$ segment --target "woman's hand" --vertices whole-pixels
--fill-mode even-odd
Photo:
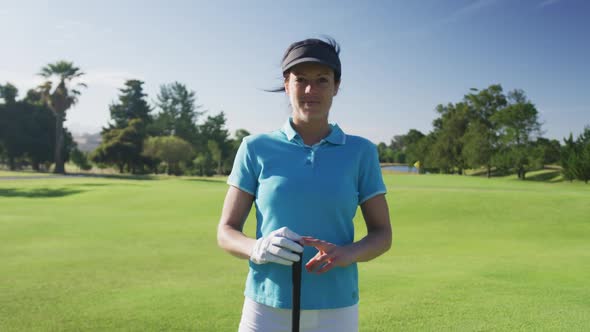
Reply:
[[[310,237],[303,236],[300,241],[304,246],[312,246],[318,249],[318,253],[306,263],[305,267],[308,272],[323,273],[328,271],[337,266],[340,267],[345,267],[355,262],[354,248],[350,246],[339,246],[329,242]]]
[[[369,261],[379,256],[390,249],[392,240],[392,231],[389,216],[388,207],[384,195],[378,195],[362,203],[361,207],[367,228],[367,235],[359,241],[343,246],[339,246],[328,242],[311,237],[302,237],[301,243],[305,246],[312,246],[318,249],[318,253],[305,265],[308,272],[324,273],[337,266],[344,267],[356,262],[364,262]]]
[[[286,227],[283,227],[272,232],[266,236],[258,239],[250,255],[250,260],[256,264],[275,263],[286,265],[291,265],[295,262],[299,261],[300,256],[297,254],[303,252],[303,247],[295,241],[301,240],[301,236]]]

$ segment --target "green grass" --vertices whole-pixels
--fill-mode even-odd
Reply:
[[[0,177],[28,177],[33,176],[37,177],[42,176],[50,176],[53,174],[47,173],[42,173],[31,171],[15,171],[1,170],[0,168]]]
[[[224,179],[168,178],[148,180],[90,178],[62,178],[26,180],[0,180],[0,331],[236,331],[240,315],[247,264],[221,251],[216,245],[215,232],[226,187]],[[585,331],[590,324],[590,185],[564,182],[519,181],[512,178],[488,179],[479,177],[387,174],[388,198],[394,230],[394,245],[388,253],[373,262],[359,264],[361,293],[360,314],[361,331]],[[359,212],[355,221],[358,238],[365,233]],[[253,213],[247,224],[247,233],[254,233]]]

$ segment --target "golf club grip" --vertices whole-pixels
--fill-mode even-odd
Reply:
[[[294,262],[292,266],[292,280],[293,284],[292,293],[292,332],[299,332],[300,320],[300,307],[301,285],[302,263],[302,253],[298,253],[300,258],[298,262]]]

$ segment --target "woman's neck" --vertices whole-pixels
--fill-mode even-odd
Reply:
[[[297,132],[301,137],[304,143],[310,146],[315,144],[319,142],[330,134],[331,129],[326,118],[324,121],[303,122],[293,118],[292,125]]]

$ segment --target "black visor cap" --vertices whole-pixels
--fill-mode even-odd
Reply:
[[[313,62],[322,64],[327,66],[334,70],[337,78],[341,75],[341,63],[338,55],[330,45],[323,41],[316,39],[307,39],[293,44],[289,47],[288,52],[285,56],[282,62],[282,69],[283,73],[287,71],[298,64],[306,62]]]

